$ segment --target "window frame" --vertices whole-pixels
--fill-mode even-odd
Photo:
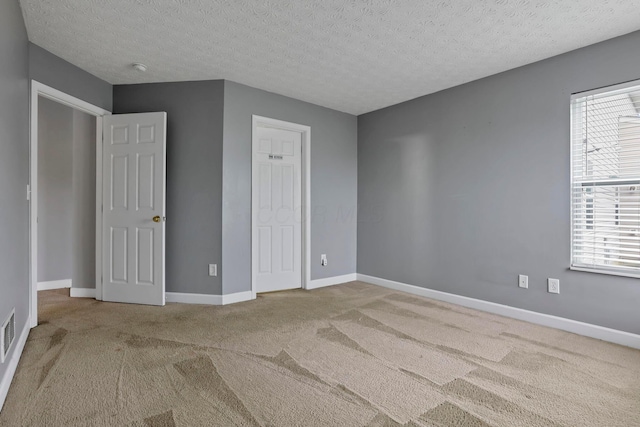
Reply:
[[[616,268],[607,268],[603,266],[595,266],[591,267],[578,264],[574,264],[575,260],[574,253],[574,159],[574,101],[578,99],[601,94],[606,93],[611,96],[621,93],[627,92],[629,88],[638,87],[640,90],[640,79],[639,79],[597,88],[585,91],[572,93],[570,98],[569,107],[570,118],[569,125],[569,157],[570,161],[569,168],[569,205],[570,227],[569,231],[570,237],[570,249],[569,270],[575,271],[592,273],[633,278],[640,278],[640,267],[635,271],[626,271]]]

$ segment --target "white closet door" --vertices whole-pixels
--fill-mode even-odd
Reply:
[[[257,127],[257,145],[254,149],[253,191],[254,205],[257,209],[254,210],[253,251],[253,267],[256,273],[256,292],[265,292],[296,288],[300,288],[302,283],[301,222],[302,217],[301,192],[301,133],[292,131],[267,127]]]

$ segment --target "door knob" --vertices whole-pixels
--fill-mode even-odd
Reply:
[[[161,221],[161,217],[159,216],[155,216],[151,219],[155,222],[158,223]]]

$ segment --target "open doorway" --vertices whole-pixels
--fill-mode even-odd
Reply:
[[[96,128],[96,117],[46,98],[38,97],[38,184],[37,256],[38,261],[37,272],[38,291],[66,288],[86,289],[95,287],[95,252],[96,146],[95,142]]]
[[[100,251],[100,235],[101,213],[97,208],[97,200],[101,199],[102,177],[102,118],[110,112],[32,80],[31,99],[30,186],[28,195],[30,200],[30,310],[31,328],[38,325],[38,289],[70,288],[71,296],[99,297]]]

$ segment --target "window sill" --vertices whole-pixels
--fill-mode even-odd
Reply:
[[[583,266],[575,266],[571,265],[569,269],[573,271],[576,271],[592,273],[618,276],[624,277],[635,278],[640,278],[640,272],[634,272],[628,271],[630,272],[611,270],[600,268],[591,267]]]

